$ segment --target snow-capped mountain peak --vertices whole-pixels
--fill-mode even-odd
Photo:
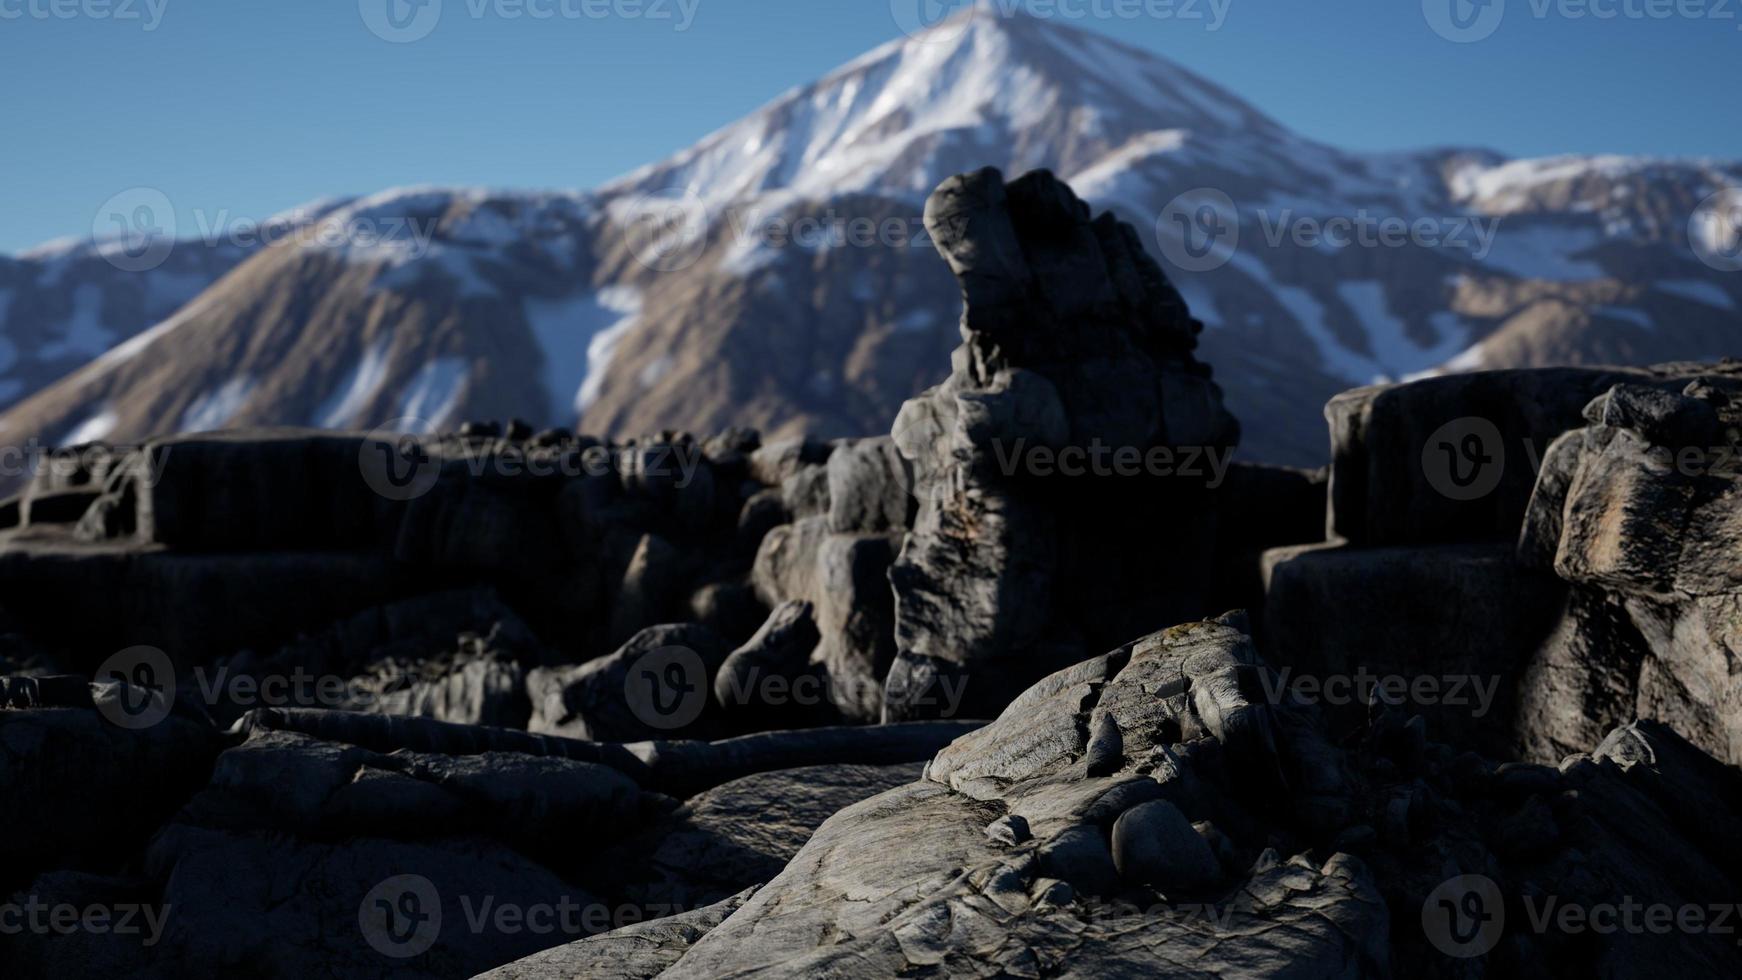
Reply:
[[[1017,173],[1043,165],[1071,173],[1149,130],[1173,128],[1209,134],[1282,132],[1279,126],[1219,87],[1154,55],[1099,35],[1024,14],[1002,16],[987,8],[974,8],[921,34],[889,42],[807,86],[797,88],[665,162],[648,166],[604,187],[604,192],[686,192],[712,202],[783,190],[801,198],[860,192],[922,198],[942,175],[992,162]]]
[[[130,439],[177,429],[266,424],[443,428],[467,419],[516,417],[613,435],[751,424],[771,435],[860,435],[886,429],[900,401],[941,377],[958,340],[959,288],[918,229],[923,198],[948,175],[994,165],[1011,175],[1046,167],[1069,181],[1084,199],[1131,222],[1208,328],[1202,343],[1255,458],[1306,464],[1319,461],[1323,402],[1346,387],[1425,372],[1568,362],[1709,359],[1732,351],[1742,288],[1720,272],[1734,256],[1727,225],[1702,228],[1708,256],[1690,247],[1690,208],[1742,177],[1736,165],[1607,157],[1516,161],[1477,148],[1355,154],[1290,132],[1218,86],[1158,56],[1056,21],[979,9],[875,49],[657,163],[588,193],[410,187],[302,211],[323,214],[304,234],[251,254],[180,249],[163,269],[104,286],[101,250],[61,245],[0,265],[0,400],[38,390],[49,371],[64,378],[0,416],[9,437]],[[874,223],[880,234],[857,242],[795,231],[839,219]],[[1178,247],[1205,230],[1233,236],[1208,250]],[[1219,195],[1214,222],[1190,201]]]

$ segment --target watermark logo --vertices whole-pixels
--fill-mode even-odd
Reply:
[[[359,11],[364,23],[373,34],[388,42],[401,44],[422,40],[434,31],[442,16],[443,0],[359,0]]]
[[[1715,192],[1704,199],[1691,217],[1688,228],[1688,237],[1696,256],[1709,267],[1724,272],[1742,271],[1742,188],[1728,187]]]
[[[1424,475],[1433,489],[1453,501],[1474,501],[1487,496],[1498,487],[1505,468],[1505,445],[1499,429],[1492,421],[1477,417],[1463,417],[1447,423],[1432,434],[1424,443],[1421,460]]]
[[[706,249],[709,218],[705,203],[692,190],[658,192],[642,195],[618,206],[617,219],[628,247],[637,261],[647,268],[662,272],[680,271],[693,265]]]
[[[99,697],[97,706],[101,715],[111,723],[123,729],[140,730],[152,727],[165,719],[172,709],[176,694],[175,672],[169,657],[160,649],[144,645],[127,648],[111,656],[100,665],[93,678],[99,683],[114,685],[106,697]]]
[[[1338,251],[1349,248],[1451,250],[1469,252],[1474,261],[1482,261],[1490,254],[1500,229],[1500,218],[1481,218],[1469,215],[1405,217],[1378,213],[1360,207],[1351,214],[1326,216],[1301,215],[1290,208],[1275,213],[1262,208],[1255,212],[1265,242],[1269,248],[1278,248],[1286,241],[1296,247]]]
[[[440,476],[441,464],[424,446],[422,440],[411,433],[427,431],[429,425],[425,420],[408,417],[395,420],[373,430],[366,435],[359,448],[359,466],[365,483],[377,494],[389,500],[403,502],[421,497],[432,489]]]
[[[432,249],[439,219],[343,212],[320,220],[303,208],[262,220],[237,215],[226,209],[192,208],[191,238],[210,246],[225,245],[248,252],[287,243],[316,248],[392,249],[408,261],[423,258]],[[93,217],[90,239],[97,253],[115,267],[127,272],[149,271],[165,264],[179,244],[177,208],[165,193],[154,188],[136,187],[120,192],[104,202]]]
[[[532,21],[536,22],[620,19],[671,23],[675,32],[687,31],[695,22],[700,0],[463,0],[464,14],[472,20]],[[373,34],[389,43],[403,44],[422,40],[433,33],[442,19],[444,0],[359,0],[359,12],[364,23]]]
[[[1596,902],[1569,901],[1558,895],[1524,894],[1520,898],[1524,918],[1512,920],[1514,927],[1536,935],[1670,935],[1723,937],[1736,943],[1737,922],[1742,920],[1742,907],[1734,903],[1649,903],[1631,895],[1620,895],[1617,900]],[[1506,929],[1508,919],[1504,899],[1496,882],[1481,875],[1460,875],[1441,884],[1425,898],[1420,919],[1429,943],[1447,956],[1463,959],[1480,957],[1495,949]]]
[[[883,685],[874,679],[821,672],[801,674],[795,677],[753,667],[741,673],[722,674],[714,688],[716,699],[724,706],[738,708],[755,706],[760,707],[843,705],[869,703],[881,698],[890,704],[938,710],[927,716],[945,719],[958,717],[969,677],[939,678],[937,682],[912,691],[900,692],[886,691]]]
[[[1727,22],[1742,31],[1732,0],[1527,0],[1527,15],[1538,22],[1553,19],[1568,21],[1651,21],[1690,20]],[[1444,39],[1457,43],[1472,43],[1485,40],[1496,33],[1506,15],[1507,0],[1421,0],[1424,17],[1432,30]]]
[[[616,475],[681,490],[693,485],[706,461],[704,450],[696,444],[659,444],[627,450],[608,446],[531,448],[513,442],[493,444],[485,451],[438,455],[429,448],[422,434],[436,431],[432,422],[415,417],[402,417],[375,428],[365,435],[359,446],[359,467],[366,484],[382,497],[399,502],[415,499],[431,491],[445,473],[457,478],[574,478]]]
[[[947,42],[959,37],[979,17],[1009,18],[1024,15],[1043,20],[1122,21],[1150,20],[1201,24],[1205,31],[1218,31],[1227,19],[1233,0],[977,0],[890,0],[890,11],[895,24],[908,36],[927,43]]]
[[[1241,230],[1239,216],[1233,200],[1223,191],[1212,188],[1194,188],[1174,197],[1164,208],[1156,222],[1157,242],[1162,253],[1175,267],[1188,272],[1207,272],[1221,267],[1231,260],[1238,248]]]
[[[0,904],[0,936],[14,936],[27,933],[40,936],[102,935],[120,937],[139,937],[139,946],[146,948],[154,947],[161,941],[167,921],[173,909],[172,905],[157,906],[131,903],[79,906],[66,903],[51,903],[34,894]]]
[[[124,272],[143,272],[158,268],[171,256],[176,243],[176,216],[173,204],[161,190],[147,187],[136,187],[122,191],[105,201],[92,220],[92,240],[99,244],[101,255],[112,265]]]
[[[1280,705],[1291,699],[1298,703],[1327,705],[1337,707],[1374,705],[1467,708],[1472,718],[1481,719],[1490,713],[1497,699],[1502,678],[1498,675],[1451,674],[1445,675],[1422,675],[1378,674],[1361,665],[1351,674],[1323,674],[1297,673],[1290,667],[1261,672],[1261,684],[1269,703]]]
[[[1457,958],[1472,958],[1485,955],[1497,945],[1504,931],[1505,921],[1504,899],[1497,884],[1483,875],[1462,875],[1444,882],[1429,894],[1423,904],[1421,915],[1422,927],[1431,944],[1443,954]]]
[[[442,928],[442,911],[439,894],[433,882],[421,875],[407,874],[389,878],[370,890],[359,905],[358,922],[364,938],[373,949],[385,956],[396,959],[406,959],[426,953],[438,939]]]
[[[954,40],[967,30],[984,9],[977,0],[890,0],[889,9],[895,24],[907,36],[929,43],[941,43]]]
[[[1215,489],[1223,485],[1235,451],[1231,447],[1161,446],[1144,447],[1111,445],[1096,437],[1084,445],[1071,445],[1058,448],[1030,444],[1025,438],[1009,442],[999,437],[992,441],[992,456],[998,471],[1008,479],[1019,476],[1079,478],[1177,478],[1190,481],[1203,481],[1205,487]]]
[[[1617,934],[1666,936],[1670,935],[1726,937],[1736,946],[1737,923],[1742,920],[1742,906],[1732,903],[1681,903],[1645,902],[1632,895],[1622,895],[1618,901],[1590,903],[1568,902],[1555,895],[1523,895],[1522,899],[1527,927],[1536,934],[1555,932],[1570,935],[1591,934],[1606,936]]]
[[[69,447],[50,446],[33,436],[18,445],[10,444],[0,445],[0,477],[34,479],[40,474],[51,474],[58,484],[80,480],[124,457],[131,481],[138,489],[150,489],[159,485],[173,446],[157,445],[147,452],[142,444],[92,441]]]
[[[649,727],[658,730],[675,730],[694,723],[705,708],[710,691],[706,667],[697,652],[680,646],[658,648],[642,656],[628,670],[624,683],[625,700],[634,716]]]
[[[1256,207],[1248,210],[1264,246],[1274,250],[1286,247],[1334,252],[1350,249],[1415,249],[1465,252],[1478,262],[1489,256],[1499,234],[1501,218],[1459,214],[1406,217],[1362,207],[1346,213],[1308,214],[1289,208]],[[1240,209],[1232,198],[1220,189],[1206,187],[1189,190],[1171,200],[1156,218],[1155,233],[1160,252],[1172,265],[1186,272],[1209,272],[1229,263],[1240,249],[1244,230]]]
[[[605,933],[627,926],[699,910],[675,903],[621,904],[583,903],[566,894],[553,901],[532,903],[504,901],[495,895],[457,895],[461,918],[444,924],[441,894],[429,878],[415,874],[401,874],[380,882],[365,895],[358,909],[358,924],[369,946],[385,957],[402,961],[427,953],[444,933],[444,925],[463,930],[469,935],[562,936],[577,938]]]
[[[897,249],[934,247],[921,216],[875,218],[868,215],[844,214],[832,207],[819,214],[807,214],[791,217],[785,214],[770,214],[759,208],[728,208],[725,214],[734,245],[779,249],[791,247],[813,252],[841,248],[874,248]]]
[[[1506,12],[1506,0],[1422,0],[1422,10],[1428,24],[1442,38],[1457,43],[1474,43],[1492,36],[1499,28]]]
[[[161,25],[170,0],[0,0],[0,21],[27,19],[38,20],[67,20],[84,19],[139,24],[144,32],[154,32]]]

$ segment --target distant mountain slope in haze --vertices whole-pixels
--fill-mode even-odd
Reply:
[[[1294,134],[1215,84],[1153,55],[1055,22],[979,14],[879,48],[664,160],[587,194],[431,189],[392,191],[330,211],[305,237],[251,255],[170,318],[0,415],[5,439],[132,439],[159,432],[258,424],[448,428],[469,417],[514,417],[614,434],[746,424],[772,431],[842,435],[886,431],[901,400],[945,375],[961,306],[953,280],[921,232],[923,198],[947,175],[991,164],[1010,174],[1050,167],[1088,199],[1134,223],[1208,327],[1202,347],[1244,428],[1247,457],[1314,465],[1325,455],[1321,406],[1335,392],[1382,378],[1479,367],[1711,358],[1738,351],[1742,276],[1702,261],[1688,239],[1689,220],[1711,194],[1742,183],[1738,165],[1604,157],[1512,162],[1488,151],[1451,149],[1402,154],[1350,154]],[[1392,222],[1432,230],[1400,245],[1330,244],[1301,233]],[[397,241],[314,234],[323,226],[420,228]]]

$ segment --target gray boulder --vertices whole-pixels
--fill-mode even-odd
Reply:
[[[794,679],[806,675],[811,657],[819,638],[810,603],[796,600],[779,605],[751,640],[728,655],[715,677],[713,689],[716,702],[725,710],[764,713],[772,707],[760,695],[771,681],[779,684],[782,691],[789,691]]]
[[[1175,805],[1165,800],[1154,800],[1125,811],[1115,822],[1112,832],[1111,847],[1113,859],[1122,877],[1133,883],[1153,886],[1164,893],[1172,894],[1196,892],[1215,883],[1220,874],[1216,858],[1209,846]]]
[[[830,457],[826,467],[829,492],[829,527],[835,533],[885,533],[902,531],[909,527],[915,501],[909,464],[902,457],[889,436],[850,442],[839,447]]]
[[[1742,468],[1742,375],[1722,367],[1692,380],[1679,395],[1660,386],[1619,385],[1589,405],[1590,424],[1557,442],[1550,467],[1536,488],[1519,541],[1520,560],[1548,566],[1572,589],[1564,617],[1530,660],[1523,696],[1531,724],[1522,741],[1528,758],[1549,759],[1573,749],[1588,749],[1602,732],[1636,718],[1660,720],[1721,761],[1742,762],[1742,686],[1731,666],[1742,639]]]
[[[614,654],[576,666],[540,668],[529,673],[526,686],[532,703],[531,732],[597,741],[624,742],[675,736],[700,739],[717,732],[718,719],[710,708],[713,678],[729,652],[714,632],[696,624],[653,626],[639,632]]]
[[[924,779],[846,808],[823,825],[781,874],[682,956],[665,977],[699,977],[758,971],[771,975],[890,976],[922,969],[953,976],[1088,974],[1126,976],[1165,974],[1194,964],[1237,962],[1251,975],[1282,975],[1288,971],[1377,975],[1386,968],[1387,915],[1369,871],[1348,855],[1257,873],[1228,903],[1227,920],[1173,911],[1172,898],[1119,878],[1109,854],[1109,837],[1125,814],[1140,824],[1144,806],[1169,793],[1153,766],[1157,741],[1180,736],[1243,744],[1265,726],[1252,719],[1271,710],[1210,679],[1251,659],[1251,650],[1233,629],[1206,624],[1171,631],[1046,679],[1012,705],[995,725],[959,739],[932,759]],[[1117,773],[1088,777],[1080,764],[1092,711],[1111,713],[1139,749]],[[988,835],[989,824],[1020,817],[1033,835]],[[1166,678],[1174,678],[1176,695],[1150,693]],[[1188,822],[1184,830],[1200,848],[1205,846]]]

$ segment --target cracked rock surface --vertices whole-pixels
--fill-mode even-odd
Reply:
[[[1262,665],[1236,625],[1212,621],[1173,628],[1043,679],[1017,699],[999,720],[938,752],[919,779],[847,807],[826,821],[781,872],[698,938],[690,931],[654,943],[665,980],[738,975],[876,977],[903,975],[1071,977],[1226,976],[1466,976],[1469,963],[1439,948],[1424,924],[1444,883],[1478,875],[1495,886],[1506,935],[1481,962],[1496,976],[1538,975],[1551,964],[1590,975],[1730,975],[1742,958],[1725,936],[1594,935],[1533,929],[1527,924],[1555,903],[1597,906],[1608,896],[1645,893],[1672,904],[1723,903],[1742,880],[1742,852],[1722,837],[1742,802],[1742,779],[1661,725],[1643,722],[1618,728],[1591,752],[1571,755],[1558,767],[1498,765],[1427,739],[1420,721],[1381,714],[1347,747],[1329,742],[1314,708],[1255,697]],[[1122,763],[1112,771],[1091,773],[1086,758],[1103,718],[1122,732]]]

